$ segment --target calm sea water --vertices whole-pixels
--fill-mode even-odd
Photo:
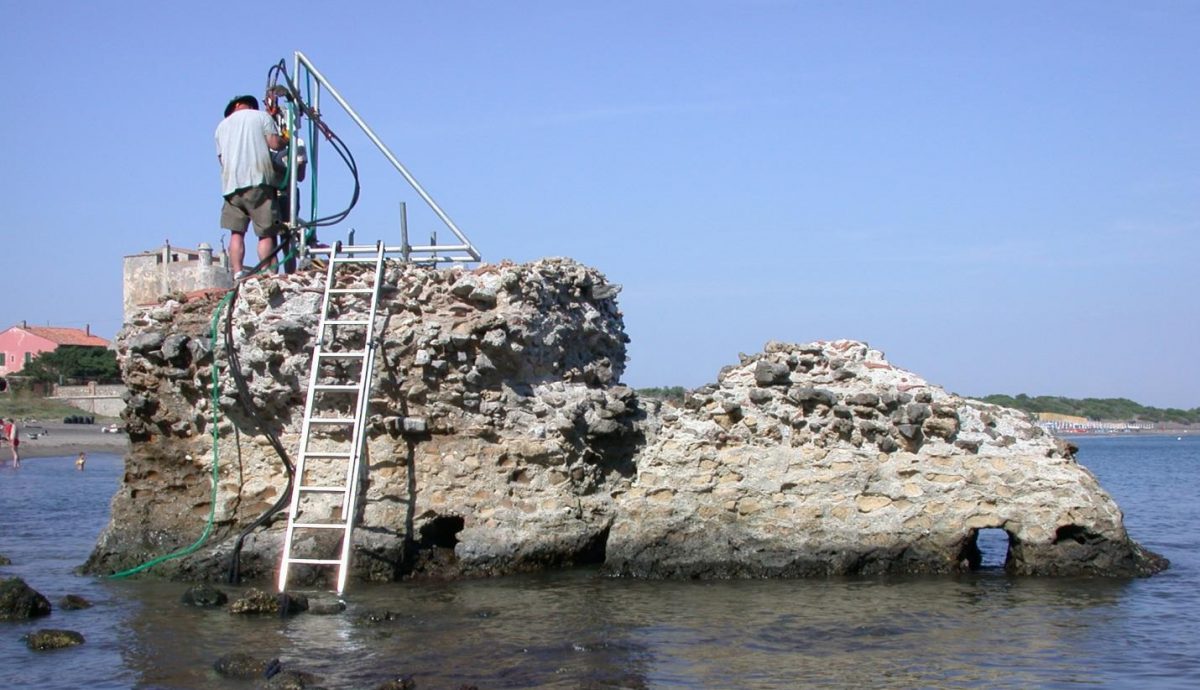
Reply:
[[[370,688],[386,680],[410,674],[421,688],[531,688],[1062,687],[1200,687],[1200,502],[1200,437],[1079,438],[1080,457],[1123,508],[1131,536],[1172,560],[1172,568],[1158,577],[1131,580],[1011,578],[994,569],[968,576],[856,578],[786,581],[659,582],[608,579],[591,570],[466,582],[351,585],[343,615],[251,618],[184,607],[178,601],[184,585],[149,581],[108,581],[75,575],[105,523],[122,468],[119,456],[90,454],[86,472],[76,472],[71,458],[30,459],[20,470],[0,467],[0,551],[14,562],[0,576],[19,576],[54,602],[72,592],[97,604],[86,611],[61,611],[29,623],[0,623],[0,686],[39,688],[252,688],[259,683],[221,679],[209,669],[219,656],[234,649],[282,661],[284,668],[314,672],[328,688]],[[77,629],[88,641],[78,648],[37,653],[26,650],[19,637],[41,627]],[[364,611],[383,609],[396,613],[398,619],[373,626],[357,623]],[[984,548],[991,562],[1003,558]]]

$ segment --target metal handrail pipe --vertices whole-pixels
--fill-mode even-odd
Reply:
[[[415,252],[466,251],[462,246],[437,246],[411,247],[406,248],[410,253]],[[355,246],[342,246],[339,253],[348,254],[372,254],[378,250],[374,245],[359,245]],[[472,262],[480,260],[472,256],[425,257],[421,260],[428,260],[434,258],[443,261],[463,261]],[[307,249],[311,255],[328,255],[334,252],[333,247],[311,247]],[[402,253],[406,247],[395,245],[389,245],[384,247],[386,254]]]
[[[409,252],[436,251],[470,251],[470,245],[414,245],[409,247]]]
[[[361,254],[368,253],[373,254],[378,251],[378,245],[343,245],[337,251],[346,254]],[[334,247],[310,247],[309,252],[313,254],[332,254],[336,251]],[[389,245],[384,247],[385,253],[398,253],[404,250],[402,246],[393,246]]]
[[[433,256],[429,257],[414,257],[410,258],[410,262],[415,264],[442,263],[449,263],[458,262],[467,263],[476,261],[478,260],[470,256]]]

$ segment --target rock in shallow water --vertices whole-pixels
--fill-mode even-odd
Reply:
[[[68,594],[59,600],[58,606],[62,610],[80,610],[90,608],[94,605],[82,596],[72,594]]]
[[[307,610],[308,602],[306,595],[294,593],[271,594],[256,588],[249,588],[243,596],[233,601],[230,605],[230,614],[273,614],[292,615]]]
[[[191,587],[185,591],[181,598],[183,604],[200,608],[213,608],[222,606],[227,602],[228,598],[224,592],[206,583],[202,583]]]
[[[39,651],[65,648],[82,644],[86,641],[81,634],[71,630],[49,629],[41,629],[26,636],[25,641],[28,649]]]
[[[220,657],[213,665],[214,670],[222,676],[244,679],[265,678],[265,672],[272,660],[258,658],[245,652],[231,652]]]
[[[318,690],[319,677],[307,672],[295,670],[282,670],[273,675],[265,682],[259,686],[265,690]]]
[[[42,595],[30,587],[20,578],[15,577],[0,581],[0,621],[11,621],[22,620],[49,615],[52,609],[49,601]]]

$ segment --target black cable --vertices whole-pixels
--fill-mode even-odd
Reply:
[[[345,220],[356,205],[360,197],[361,186],[358,168],[355,159],[344,142],[324,121],[320,114],[305,103],[296,85],[287,71],[285,60],[279,62],[268,70],[268,93],[278,85],[278,76],[282,75],[286,83],[287,96],[300,111],[301,115],[309,117],[334,148],[349,169],[354,185],[350,201],[346,208],[338,213],[305,222],[298,223],[301,227],[312,228],[330,226]]]
[[[288,478],[286,487],[275,503],[240,532],[235,542],[231,556],[228,578],[229,583],[237,583],[240,578],[240,553],[246,538],[255,530],[265,524],[284,507],[291,497],[295,476],[294,467],[284,447],[275,435],[266,425],[254,407],[250,404],[251,396],[244,376],[241,371],[240,359],[234,346],[232,326],[234,308],[240,289],[240,285],[234,285],[234,297],[228,306],[224,332],[227,355],[229,359],[230,373],[235,383],[243,409],[250,418],[256,422],[282,461]],[[256,270],[274,258],[273,254],[261,261]]]

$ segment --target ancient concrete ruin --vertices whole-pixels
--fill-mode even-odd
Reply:
[[[387,267],[382,347],[373,385],[368,460],[355,540],[354,575],[375,581],[424,576],[478,576],[592,563],[619,575],[689,577],[810,576],[871,573],[952,573],[979,567],[978,530],[995,527],[1008,533],[1007,571],[1017,574],[1147,576],[1167,564],[1129,539],[1119,509],[1066,444],[1045,433],[1021,413],[954,396],[885,361],[883,355],[860,342],[774,343],[720,372],[716,382],[690,393],[683,405],[644,400],[620,382],[627,340],[613,285],[596,271],[568,260],[548,259],[527,264],[435,269],[397,263]],[[219,472],[213,537],[194,554],[156,566],[155,573],[179,579],[219,579],[228,566],[234,536],[278,499],[288,480],[268,436],[295,452],[324,274],[303,273],[249,280],[236,301],[230,334],[247,387],[237,392],[224,339],[209,332],[217,296],[170,300],[134,315],[116,341],[129,394],[125,418],[132,444],[109,524],[86,567],[93,573],[112,573],[189,544],[201,533],[211,510],[212,417],[209,383],[216,365]],[[246,539],[239,564],[244,578],[267,580],[279,563],[282,519]],[[321,573],[297,573],[315,582]],[[333,547],[313,541],[314,552]]]

